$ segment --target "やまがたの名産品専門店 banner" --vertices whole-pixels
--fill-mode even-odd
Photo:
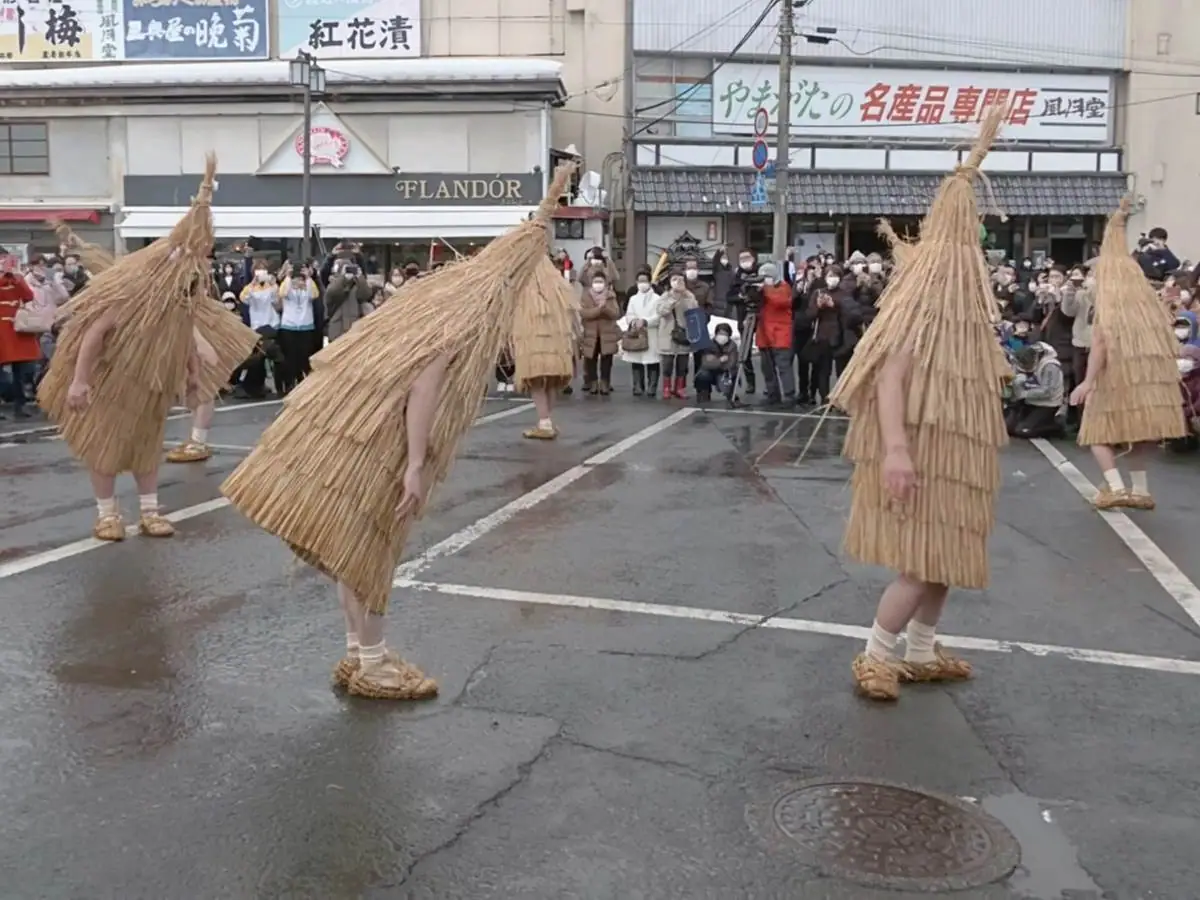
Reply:
[[[1009,141],[1106,144],[1111,141],[1112,111],[1111,76],[1090,74],[798,66],[791,71],[791,131],[794,137],[846,138],[881,137],[921,140],[961,140],[973,136],[987,107],[1005,104],[1010,110],[1000,138]],[[775,122],[779,107],[778,70],[773,66],[733,62],[721,67],[712,78],[712,129],[720,134],[752,134],[756,109],[763,107]]]
[[[269,56],[268,0],[122,0],[124,58],[132,60],[240,60],[265,59]]]
[[[299,51],[305,51],[320,59],[414,58],[421,57],[421,0],[278,0],[279,57],[290,59]]]

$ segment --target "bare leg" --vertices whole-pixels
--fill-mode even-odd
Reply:
[[[1117,467],[1116,454],[1112,447],[1105,445],[1093,445],[1090,449],[1102,473],[1103,485],[1093,500],[1093,505],[1098,509],[1111,509],[1128,505],[1128,492]]]
[[[535,428],[527,429],[524,433],[525,438],[544,440],[553,440],[558,436],[558,432],[552,421],[553,401],[553,392],[544,385],[531,387],[530,394],[538,415],[538,422]]]
[[[152,537],[168,537],[174,534],[174,527],[160,513],[157,491],[157,469],[148,472],[135,473],[134,476],[139,495],[139,530],[144,535]]]
[[[900,665],[894,654],[900,635],[921,606],[927,595],[927,584],[901,573],[885,589],[878,605],[876,617],[864,652],[854,659],[852,669],[859,692],[873,700],[896,700],[899,695]]]
[[[115,496],[116,477],[93,471],[88,472],[97,506],[97,519],[93,533],[98,540],[119,541],[125,538],[124,525],[120,517]]]
[[[944,651],[936,641],[936,631],[949,592],[946,585],[928,584],[921,603],[906,629],[906,650],[901,679],[906,681],[937,682],[968,679],[973,672],[970,664]]]

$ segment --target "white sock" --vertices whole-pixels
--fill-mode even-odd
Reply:
[[[1103,473],[1105,481],[1109,490],[1119,493],[1124,491],[1124,484],[1120,472],[1116,469],[1111,469]]]
[[[139,495],[139,509],[141,513],[158,513],[159,507],[157,492],[148,494]]]
[[[209,429],[193,428],[191,432],[191,441],[198,444],[207,444],[208,430]]]
[[[543,430],[553,430],[553,424],[551,419],[546,418],[544,419],[540,419],[538,423],[538,427]]]
[[[371,665],[376,665],[382,662],[384,658],[386,647],[384,641],[371,647],[363,646],[358,647],[358,656],[364,667]]]
[[[871,634],[867,642],[866,649],[867,655],[879,661],[886,661],[892,658],[900,635],[887,632],[876,620],[872,627]]]
[[[98,516],[102,518],[110,516],[114,516],[118,514],[117,502],[115,496],[110,498],[97,500],[97,504]]]
[[[912,663],[930,663],[936,661],[936,656],[934,650],[935,644],[936,626],[924,624],[914,619],[909,622],[906,631],[906,644],[905,661]]]
[[[1149,495],[1147,472],[1144,470],[1130,470],[1131,486],[1131,490],[1134,494],[1141,495]]]
[[[346,639],[347,655],[351,657],[358,658],[360,649],[359,636],[351,632],[347,632]]]

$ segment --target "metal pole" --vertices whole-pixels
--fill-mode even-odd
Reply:
[[[310,75],[308,82],[304,86],[303,162],[302,177],[302,226],[301,263],[307,263],[311,256],[311,150],[310,146],[312,125],[312,88]]]
[[[791,102],[790,78],[791,74],[794,30],[794,12],[792,0],[782,0],[779,28],[780,47],[779,72],[779,99],[775,169],[776,185],[772,255],[777,264],[783,265],[789,243],[788,224],[788,168],[790,151],[789,142]]]
[[[636,162],[637,154],[633,136],[635,130],[636,92],[637,72],[636,67],[634,34],[635,0],[626,0],[625,8],[624,53],[626,64],[622,86],[624,97],[625,132],[622,140],[623,158],[621,192],[625,233],[622,267],[625,286],[635,284],[637,270],[645,263],[644,255],[640,264],[635,255],[636,237],[634,199],[632,187],[632,172]]]

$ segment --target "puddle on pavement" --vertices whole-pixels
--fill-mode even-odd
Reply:
[[[840,458],[846,434],[848,423],[841,419],[799,418],[781,416],[777,418],[764,417],[754,423],[732,424],[727,421],[713,420],[716,426],[748,463],[759,468],[802,466],[807,462],[818,462]]]
[[[1017,896],[1031,900],[1061,900],[1066,896],[1078,900],[1102,900],[1103,891],[1079,864],[1077,852],[1063,831],[1054,820],[1054,807],[1020,793],[982,798],[981,807],[1009,829],[1021,846],[1021,864],[1006,883]]]

